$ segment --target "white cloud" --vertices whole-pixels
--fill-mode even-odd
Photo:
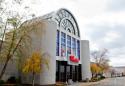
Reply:
[[[105,42],[111,43],[115,41],[119,38],[120,38],[120,34],[116,33],[118,32],[108,31],[110,32],[107,32],[105,37],[103,38]]]
[[[125,7],[124,5],[120,6],[119,2],[120,3],[124,2],[124,0],[26,0],[22,8],[17,7],[16,9],[14,6],[14,11],[15,9],[18,10],[21,14],[30,13],[28,14],[35,13],[37,17],[38,16],[41,16],[50,12],[58,10],[60,8],[66,8],[70,10],[74,15],[78,23],[81,33],[81,38],[90,40],[90,46],[91,50],[97,49],[100,48],[108,48],[110,52],[111,58],[111,64],[114,65],[125,65],[123,59],[124,61],[125,56],[124,52],[122,52],[121,53],[121,49],[125,50],[124,43],[125,45],[125,39],[124,41],[125,34],[124,36],[125,30],[125,24],[124,26],[125,20],[125,12],[123,8]],[[31,8],[27,11],[24,11],[24,9],[22,9],[24,6],[28,6]],[[120,10],[121,8],[123,10]],[[118,12],[119,9],[120,11]],[[118,1],[118,5],[117,3]],[[120,54],[122,53],[122,55]],[[118,60],[120,61],[117,61]]]
[[[96,16],[88,20],[90,21],[87,23],[92,23],[96,25],[99,24],[97,25],[103,24],[107,24],[112,26],[117,23],[118,24],[124,24],[125,20],[125,16],[123,15],[125,15],[125,11],[121,12],[107,12],[103,14]]]

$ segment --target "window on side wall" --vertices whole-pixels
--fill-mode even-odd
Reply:
[[[80,42],[81,41],[77,40],[77,56],[80,60]]]

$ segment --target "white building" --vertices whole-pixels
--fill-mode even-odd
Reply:
[[[32,47],[36,50],[40,50],[45,53],[50,57],[49,69],[48,71],[45,67],[44,70],[44,71],[37,76],[36,79],[35,83],[38,84],[45,86],[46,85],[53,85],[57,82],[65,82],[69,80],[69,79],[75,82],[76,81],[81,81],[87,79],[91,79],[90,64],[90,56],[89,45],[89,41],[85,40],[81,40],[80,35],[80,31],[77,23],[76,20],[71,12],[66,9],[60,9],[58,10],[59,11],[53,12],[42,17],[34,18],[34,19],[29,21],[29,22],[36,21],[40,23],[40,21],[44,22],[45,26],[44,29],[40,27],[38,27],[38,33],[43,32],[45,33],[43,34],[36,35],[38,34],[35,32],[30,33],[30,35],[32,39]],[[30,75],[27,79],[27,76],[23,76],[24,78],[22,79],[23,83],[29,83],[29,82],[31,78]],[[26,50],[25,48],[25,52],[26,54],[32,52],[32,50]]]

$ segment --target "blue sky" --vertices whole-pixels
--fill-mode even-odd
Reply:
[[[19,5],[9,4],[8,7],[11,8],[16,11],[18,10],[21,15],[26,14],[24,15],[29,15],[33,13],[37,16],[41,16],[50,12],[58,10],[60,8],[65,8],[71,11],[74,15],[78,23],[81,33],[81,39],[86,39],[90,41],[90,49],[92,50],[106,48],[109,50],[109,56],[111,61],[110,64],[114,66],[121,66],[125,65],[125,33],[125,0],[24,0],[24,2],[20,8]],[[25,6],[29,6],[30,7],[26,10],[22,10]],[[6,0],[8,1],[10,0]]]

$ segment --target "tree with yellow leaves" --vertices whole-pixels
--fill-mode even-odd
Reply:
[[[93,51],[91,55],[92,56],[92,60],[100,67],[103,73],[108,70],[109,70],[109,60],[110,62],[108,54],[109,53],[107,48],[106,50],[104,47],[104,49],[96,51]]]
[[[34,86],[35,75],[36,73],[40,73],[42,69],[41,66],[43,64],[45,64],[49,70],[49,60],[47,58],[43,58],[45,57],[38,52],[33,52],[35,53],[32,53],[31,57],[28,58],[25,63],[22,69],[22,72],[27,74],[28,73],[32,73],[33,75],[32,81],[32,85]]]
[[[102,72],[102,70],[96,63],[92,63],[91,66],[92,77],[94,77],[94,75],[95,75]]]

